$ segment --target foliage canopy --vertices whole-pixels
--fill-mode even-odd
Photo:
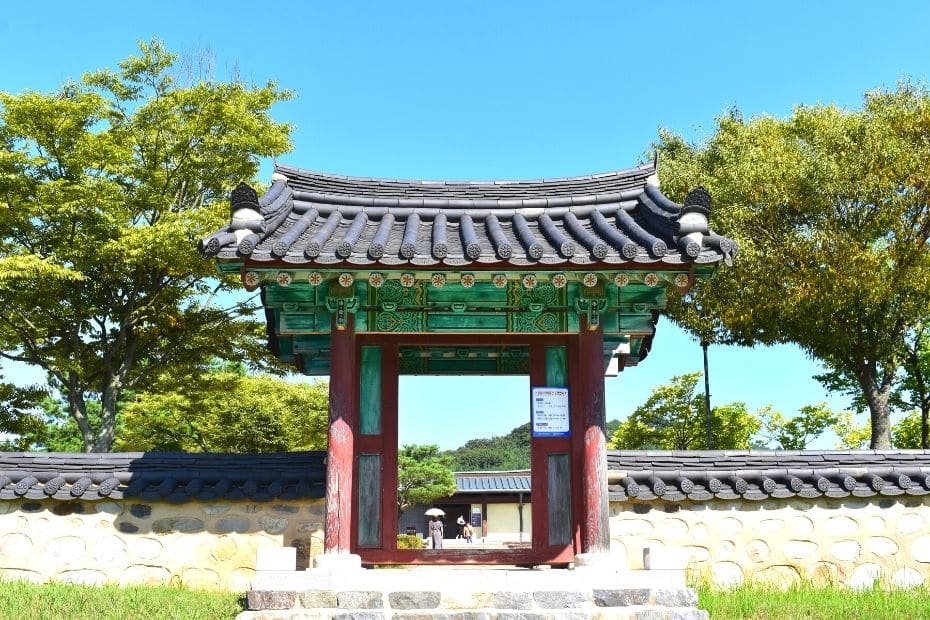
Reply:
[[[117,404],[124,390],[142,388],[170,367],[179,382],[199,374],[216,356],[265,366],[272,362],[261,346],[262,325],[244,317],[250,311],[241,304],[225,310],[208,301],[228,288],[229,281],[216,279],[213,265],[195,254],[196,240],[225,221],[224,199],[237,183],[255,177],[259,159],[288,151],[290,126],[273,121],[268,109],[290,96],[271,82],[261,87],[200,77],[185,86],[176,76],[177,58],[156,41],[140,44],[140,54],[121,61],[117,70],[94,71],[52,93],[0,93],[0,306],[0,357],[41,367],[48,375],[49,386],[61,393],[81,433],[84,451],[109,451],[114,443]],[[100,427],[90,426],[88,402],[101,402]]]
[[[926,183],[930,160],[930,91],[925,87],[904,82],[895,89],[867,93],[861,110],[845,110],[833,105],[799,106],[786,120],[765,116],[746,121],[736,110],[718,119],[715,133],[702,145],[691,145],[680,137],[663,131],[658,146],[664,192],[682,196],[691,187],[704,184],[714,198],[714,228],[740,242],[740,259],[671,308],[674,318],[703,338],[745,344],[794,343],[856,385],[870,412],[872,447],[890,447],[889,399],[899,375],[906,341],[927,317],[930,306],[930,184]]]

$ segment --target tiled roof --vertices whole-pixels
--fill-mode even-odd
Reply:
[[[918,495],[930,494],[930,450],[886,450],[770,451],[760,450],[738,451],[646,451],[620,450],[608,452],[609,495],[611,500],[620,501],[630,500],[647,501],[659,499],[670,501],[747,498],[752,501],[773,498],[856,497]]]
[[[290,264],[294,266],[467,266],[494,265],[533,266],[714,263],[728,261],[736,251],[735,242],[713,233],[708,227],[710,196],[701,188],[692,191],[683,205],[672,202],[661,193],[653,164],[605,174],[532,181],[454,182],[409,181],[338,176],[278,165],[271,188],[260,198],[249,186],[242,184],[231,194],[232,214],[230,225],[200,241],[201,253],[221,259]]]
[[[275,454],[148,453],[77,454],[73,453],[0,453],[0,500],[24,499],[92,500],[134,498],[180,502],[190,500],[247,499],[258,502],[267,501],[325,497],[325,452],[307,452]]]
[[[855,497],[921,495],[930,494],[930,450],[807,451],[619,451],[608,451],[608,487],[611,501],[699,501],[742,498],[755,501],[773,498]],[[28,499],[89,500],[133,498],[182,502],[187,500],[248,499],[255,502],[325,497],[325,452],[300,452],[275,454],[112,453],[108,454],[47,453],[0,453],[0,500]],[[528,471],[458,472],[455,476],[458,493],[529,493],[531,478]]]
[[[519,471],[485,472],[455,472],[455,478],[457,489],[456,493],[467,494],[522,493],[528,493],[530,489],[530,472],[525,470]]]

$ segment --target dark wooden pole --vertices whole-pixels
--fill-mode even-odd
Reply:
[[[706,450],[713,450],[713,416],[710,403],[710,388],[709,379],[708,350],[709,342],[706,340],[702,340],[701,345],[703,352],[704,380],[705,384],[705,409],[706,431]]]
[[[326,514],[324,550],[326,554],[347,554],[351,552],[351,537],[353,506],[354,432],[357,425],[356,391],[358,383],[354,322],[354,316],[348,313],[344,329],[337,329],[335,316],[331,336],[331,371],[329,385],[329,421],[327,463]]]
[[[610,551],[609,512],[607,490],[606,427],[603,338],[602,328],[591,330],[583,323],[578,338],[578,372],[572,375],[578,384],[570,387],[569,394],[581,409],[579,418],[583,421],[583,442],[582,489],[584,500],[582,528],[582,553],[606,553]]]

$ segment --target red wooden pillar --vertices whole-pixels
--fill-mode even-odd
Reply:
[[[582,553],[606,553],[610,551],[609,512],[607,489],[606,426],[603,339],[602,329],[589,330],[583,319],[577,342],[577,371],[572,374],[573,382],[570,392],[574,401],[574,420],[580,427],[580,437],[573,433],[576,438],[572,449],[583,451],[581,483],[583,496],[581,532]]]
[[[351,552],[351,541],[353,505],[354,430],[357,426],[357,415],[356,393],[358,381],[354,316],[348,313],[344,329],[337,329],[335,316],[331,335],[331,369],[329,385],[329,421],[327,463],[326,514],[324,550],[328,554],[347,554]]]

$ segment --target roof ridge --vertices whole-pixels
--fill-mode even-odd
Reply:
[[[649,162],[632,167],[602,172],[565,177],[506,179],[410,179],[383,177],[357,176],[326,172],[279,163],[274,164],[275,172],[287,173],[315,177],[320,179],[347,182],[413,184],[434,185],[442,184],[457,185],[508,185],[531,184],[557,184],[578,181],[588,181],[618,177],[631,176],[638,173],[643,174],[654,174],[656,170],[653,163]]]

